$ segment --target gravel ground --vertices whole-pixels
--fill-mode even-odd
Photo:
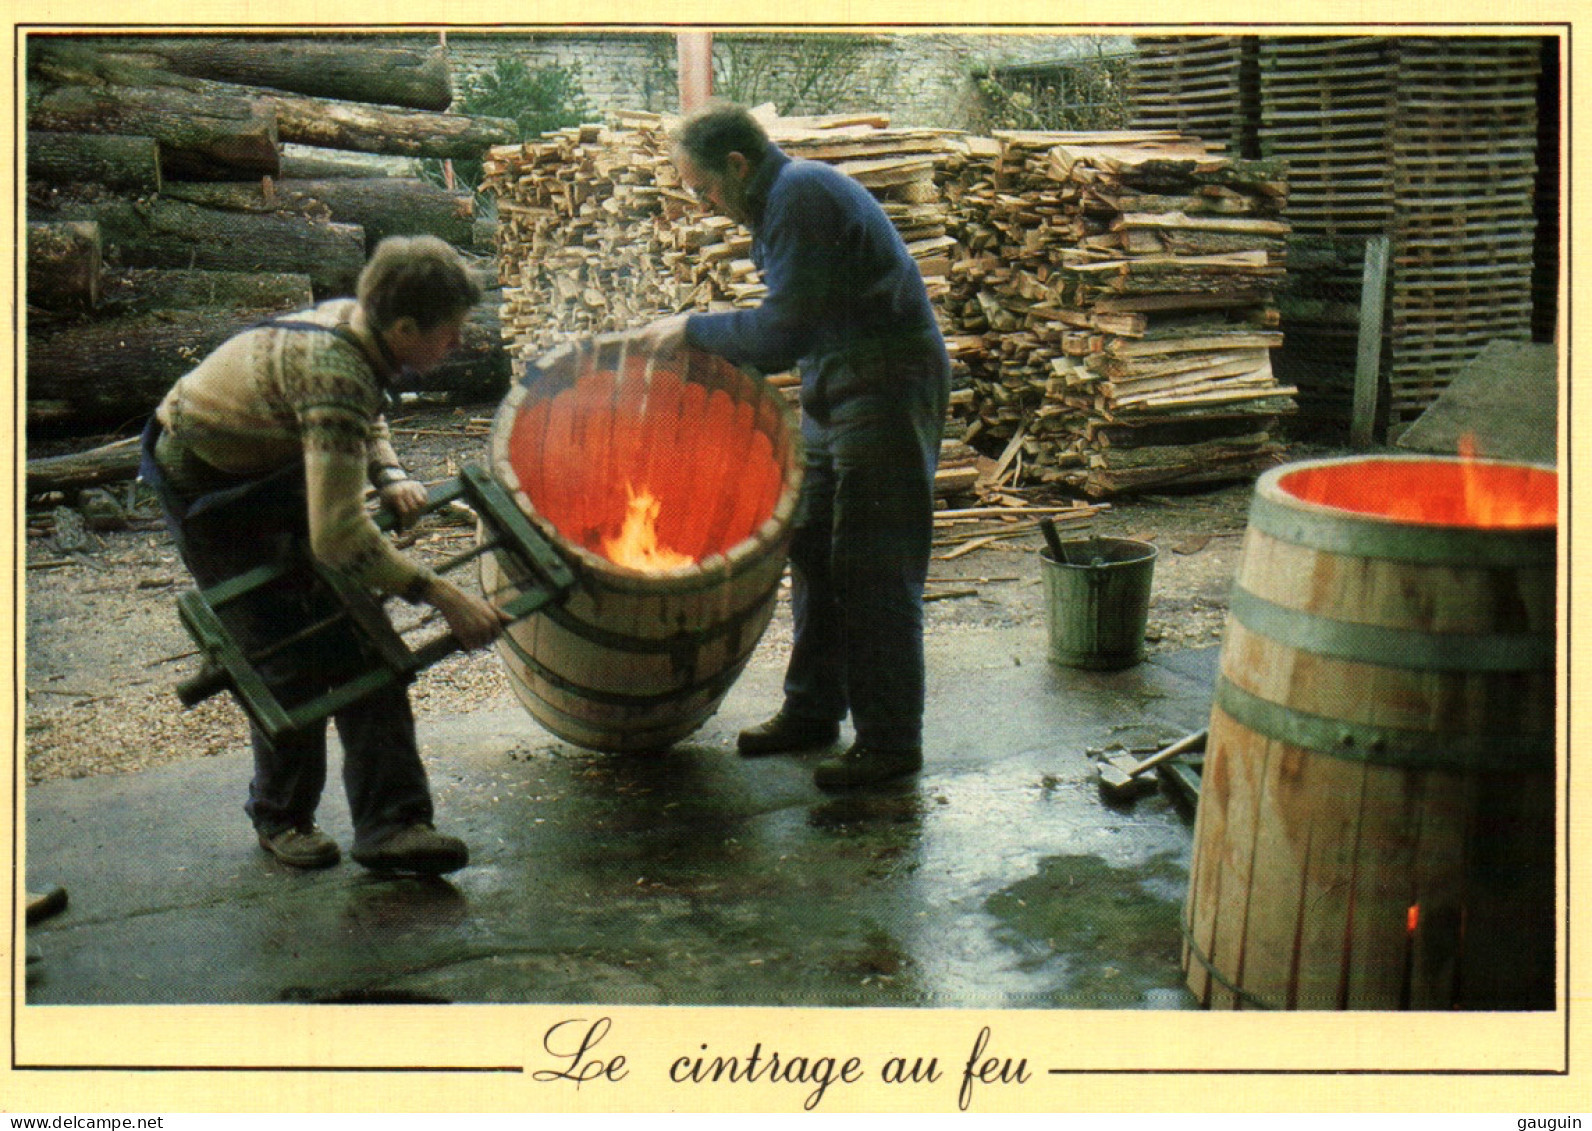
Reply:
[[[127,528],[78,531],[68,516],[46,504],[30,508],[26,555],[25,751],[28,782],[129,771],[246,747],[243,712],[224,694],[186,711],[175,699],[173,684],[195,671],[198,661],[176,615],[175,598],[190,582],[150,502],[142,498],[127,515]],[[1238,484],[1197,494],[1147,497],[1115,502],[1081,532],[1145,540],[1159,547],[1146,640],[1152,654],[1218,643],[1247,516],[1250,485]],[[926,622],[929,633],[1041,623],[1047,615],[1036,531],[931,564]],[[429,482],[456,473],[461,462],[484,461],[487,408],[429,410],[394,421],[397,445],[416,474]],[[470,710],[510,708],[517,702],[495,657],[452,657],[422,676],[411,691],[418,718],[452,716]],[[431,516],[417,530],[412,551],[433,559],[469,546],[474,530]],[[783,651],[789,644],[791,622],[783,601],[760,648]],[[68,445],[35,445],[29,455],[56,454]]]

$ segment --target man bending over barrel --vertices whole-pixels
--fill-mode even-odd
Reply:
[[[396,377],[433,368],[458,344],[464,320],[481,293],[455,250],[434,237],[394,237],[379,244],[358,279],[357,298],[336,300],[247,329],[219,347],[171,388],[145,430],[142,474],[158,493],[183,560],[201,588],[286,559],[305,538],[316,559],[367,589],[435,607],[464,648],[482,648],[497,636],[505,619],[501,611],[399,553],[377,528],[362,503],[367,476],[403,526],[413,522],[425,504],[426,490],[404,472],[390,444],[383,408]],[[343,777],[354,828],[353,858],[372,869],[435,874],[452,872],[469,862],[465,843],[432,828],[433,806],[405,687],[392,685],[334,714],[344,752]],[[245,808],[266,851],[294,868],[320,868],[339,861],[339,847],[314,821],[328,767],[323,721],[272,741],[253,727],[254,774]],[[230,604],[246,652],[326,617],[326,596],[298,573],[251,601]],[[340,682],[360,667],[358,640],[346,622],[316,635],[309,659],[261,661],[260,670],[274,686],[306,698]]]
[[[845,788],[907,775],[921,769],[924,680],[922,597],[931,542],[933,481],[949,393],[949,362],[919,270],[882,208],[861,184],[823,163],[792,159],[769,140],[759,123],[742,107],[717,103],[687,119],[675,138],[673,157],[685,187],[724,215],[752,228],[754,257],[768,289],[761,306],[726,313],[677,315],[652,323],[640,335],[653,352],[668,353],[688,344],[770,373],[800,364],[805,473],[791,544],[794,640],[779,713],[738,736],[743,755],[764,755],[832,744],[849,709],[857,740],[844,754],[819,764],[814,781],[823,789]]]

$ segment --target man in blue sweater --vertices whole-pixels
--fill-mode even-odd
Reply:
[[[925,691],[921,601],[931,544],[933,480],[949,393],[949,360],[918,268],[880,205],[860,184],[826,164],[786,156],[743,107],[717,103],[687,119],[676,136],[673,156],[683,184],[701,200],[753,230],[752,254],[768,290],[759,307],[723,313],[675,315],[643,329],[641,338],[657,354],[688,344],[769,373],[799,365],[806,468],[791,544],[794,643],[784,684],[784,706],[771,720],[740,733],[739,748],[747,756],[830,746],[849,710],[857,738],[848,751],[817,766],[815,781],[822,789],[841,789],[912,774],[922,767],[922,720]]]

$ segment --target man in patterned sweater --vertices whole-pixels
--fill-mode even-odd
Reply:
[[[145,431],[143,474],[160,496],[184,562],[202,588],[282,559],[306,539],[314,558],[368,590],[434,606],[465,649],[484,647],[498,635],[506,618],[498,609],[399,553],[376,526],[363,504],[367,477],[404,526],[414,522],[427,499],[424,488],[405,473],[391,445],[383,410],[392,383],[407,371],[425,372],[459,344],[462,324],[481,293],[453,248],[433,237],[394,237],[379,244],[360,276],[355,299],[336,300],[251,328],[224,343],[172,387]],[[439,874],[453,871],[469,862],[464,842],[433,830],[433,808],[406,690],[401,685],[374,693],[334,715],[344,750],[344,782],[354,827],[353,858],[374,869]],[[339,861],[339,847],[314,821],[326,775],[325,723],[271,741],[253,727],[254,775],[246,807],[263,849],[294,868],[326,867]],[[331,606],[321,589],[296,575],[250,601],[227,606],[250,652],[325,617]],[[341,626],[315,635],[310,656],[260,666],[285,698],[307,698],[344,679],[361,664],[353,630]]]

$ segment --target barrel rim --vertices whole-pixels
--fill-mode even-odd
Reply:
[[[1557,530],[1559,522],[1522,526],[1493,527],[1464,524],[1422,522],[1339,507],[1304,499],[1283,489],[1281,479],[1303,470],[1374,463],[1470,463],[1487,466],[1533,469],[1558,476],[1557,466],[1540,462],[1477,457],[1469,459],[1439,454],[1379,453],[1294,461],[1266,470],[1256,482],[1255,498],[1320,517],[1381,527],[1411,527],[1434,532],[1474,533],[1481,532],[1491,536],[1523,538],[1540,538]]]
[[[533,385],[571,357],[596,356],[621,348],[631,335],[609,334],[557,346],[525,364],[525,375],[514,382],[496,410],[489,438],[489,457],[494,477],[509,491],[516,505],[557,550],[581,569],[600,576],[605,584],[622,591],[664,593],[698,588],[705,579],[732,578],[758,562],[767,552],[781,552],[787,543],[805,469],[799,428],[782,394],[760,374],[689,346],[684,353],[716,360],[734,371],[754,400],[772,403],[790,451],[795,453],[784,470],[782,490],[769,517],[742,541],[689,565],[660,570],[645,570],[624,566],[570,541],[531,503],[507,455],[514,422]]]

